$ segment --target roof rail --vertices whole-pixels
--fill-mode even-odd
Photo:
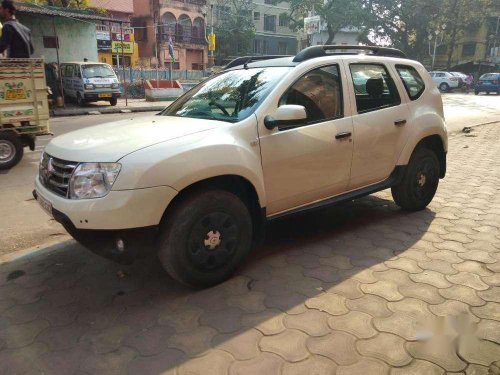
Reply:
[[[302,62],[314,58],[326,56],[333,54],[355,54],[355,52],[343,52],[346,51],[357,51],[358,54],[369,51],[371,55],[378,56],[407,58],[406,54],[400,50],[392,48],[373,46],[345,45],[321,45],[317,46],[313,46],[306,48],[297,54],[292,62]],[[327,53],[330,51],[337,51],[339,52]]]
[[[246,56],[237,58],[228,63],[224,68],[224,70],[226,70],[232,68],[236,66],[247,64],[251,62],[266,60],[276,59],[278,58],[291,57],[288,55],[261,55],[257,56]]]

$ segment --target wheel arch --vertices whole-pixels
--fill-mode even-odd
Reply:
[[[440,167],[440,178],[444,178],[446,174],[447,165],[446,161],[447,145],[442,136],[438,134],[432,134],[422,137],[411,149],[411,153],[408,146],[403,154],[404,154],[400,160],[400,165],[407,165],[411,157],[417,149],[424,148],[429,149],[435,153],[438,159]]]

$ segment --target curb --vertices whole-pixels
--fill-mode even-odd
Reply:
[[[88,115],[111,114],[123,113],[144,112],[158,112],[164,109],[166,107],[157,105],[156,106],[138,107],[120,107],[106,108],[84,109],[86,108],[78,109],[56,109],[50,111],[50,117],[62,117],[77,116]]]

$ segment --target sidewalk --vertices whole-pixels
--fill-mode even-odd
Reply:
[[[84,107],[80,107],[73,103],[67,103],[65,108],[55,108],[51,110],[51,117],[57,117],[68,116],[93,115],[115,113],[142,112],[151,112],[160,111],[173,102],[169,101],[148,102],[144,99],[128,99],[127,106],[125,99],[119,99],[117,106],[110,106],[108,102],[89,103]]]

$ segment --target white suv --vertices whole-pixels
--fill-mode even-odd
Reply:
[[[130,260],[152,243],[169,275],[186,284],[204,286],[220,282],[230,276],[261,237],[267,221],[361,197],[391,187],[396,204],[407,210],[422,210],[430,203],[446,170],[447,136],[440,93],[421,64],[405,58],[402,52],[386,48],[349,46],[313,46],[295,56],[258,61],[250,57],[239,59],[220,74],[198,85],[156,116],[121,121],[84,129],[55,138],[45,149],[36,181],[35,196],[45,210],[64,226],[72,236],[91,250],[121,261]]]
[[[447,92],[460,87],[461,78],[449,72],[442,72],[436,71],[438,72],[430,72],[432,79],[441,92]]]

